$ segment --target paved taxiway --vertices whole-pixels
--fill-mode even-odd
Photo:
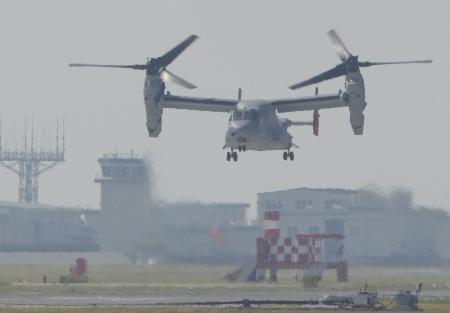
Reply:
[[[228,301],[241,300],[247,298],[255,300],[309,300],[318,299],[325,294],[322,292],[308,291],[308,292],[286,291],[206,291],[204,290],[200,291],[178,290],[176,291],[160,291],[141,293],[96,293],[88,294],[66,293],[30,292],[22,292],[6,293],[0,294],[0,306],[152,306],[159,303],[178,302],[209,301]],[[434,290],[430,291],[424,291],[423,298],[450,298],[450,290]],[[395,291],[385,291],[378,294],[389,296],[395,294]],[[351,294],[348,292],[341,292],[343,293],[331,292],[334,294]]]

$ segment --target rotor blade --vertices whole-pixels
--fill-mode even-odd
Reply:
[[[328,35],[331,39],[333,48],[335,49],[338,56],[341,60],[343,62],[352,55],[346,47],[343,42],[340,38],[337,33],[333,28],[332,30],[328,31]]]
[[[346,74],[346,69],[345,64],[340,64],[335,67],[331,69],[304,81],[293,85],[289,87],[289,88],[293,90],[313,84],[314,84],[327,80],[341,76]]]
[[[96,64],[76,63],[71,63],[70,62],[69,67],[100,67],[119,68],[126,68],[130,69],[143,70],[148,66],[140,64],[130,65],[106,65]]]
[[[192,35],[187,38],[158,59],[160,60],[162,67],[166,67],[171,63],[189,46],[199,37],[196,35]]]
[[[383,65],[402,64],[427,64],[432,63],[432,60],[413,60],[411,61],[407,61],[389,62],[359,62],[359,66],[362,67],[368,67],[374,65]]]
[[[163,69],[160,74],[160,76],[163,80],[174,83],[189,89],[194,89],[198,87],[189,82],[179,77],[166,69]]]

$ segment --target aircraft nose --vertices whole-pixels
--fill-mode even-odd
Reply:
[[[253,123],[250,121],[241,120],[239,121],[233,121],[230,126],[228,133],[230,137],[228,138],[233,142],[234,142],[238,144],[244,144],[248,142],[248,137],[251,135],[250,132]]]

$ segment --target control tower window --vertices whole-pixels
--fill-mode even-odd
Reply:
[[[129,167],[125,167],[125,166],[121,168],[121,176],[125,178],[130,176],[129,173]]]
[[[111,177],[112,175],[111,167],[107,166],[103,166],[102,168],[103,172],[103,176],[107,177]]]
[[[133,178],[140,178],[144,177],[144,170],[138,167],[134,167],[132,171],[132,174],[131,174]]]

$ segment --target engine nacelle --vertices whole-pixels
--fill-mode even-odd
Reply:
[[[150,137],[158,137],[161,132],[162,128],[162,114],[163,112],[162,101],[161,101],[164,94],[165,89],[165,85],[159,76],[152,76],[148,75],[145,80],[144,93],[144,100],[146,111],[146,124],[149,136]]]
[[[364,116],[363,112],[366,106],[365,97],[365,92],[364,81],[361,74],[359,73],[351,73],[346,76],[346,80],[345,84],[346,90],[346,101],[347,101],[350,113],[350,123],[352,127],[353,131],[355,135],[362,135],[364,128]]]

